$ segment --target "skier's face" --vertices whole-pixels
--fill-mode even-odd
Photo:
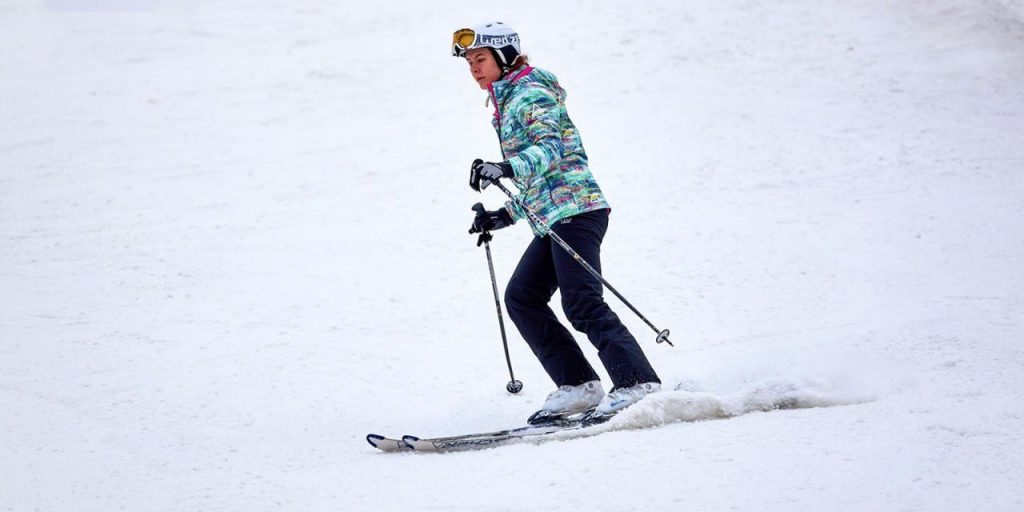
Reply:
[[[485,89],[493,82],[499,79],[501,74],[500,69],[494,59],[493,55],[488,48],[478,48],[467,51],[466,57],[472,77],[478,84],[481,89]]]

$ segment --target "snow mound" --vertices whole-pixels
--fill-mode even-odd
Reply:
[[[674,389],[649,395],[640,402],[623,411],[606,423],[581,430],[557,433],[546,439],[527,440],[538,443],[554,439],[568,439],[591,436],[612,431],[651,428],[674,423],[691,422],[730,418],[754,412],[763,412],[785,409],[797,409],[851,405],[873,401],[876,397],[827,384],[823,382],[774,380],[757,383],[736,392],[728,393]]]
[[[780,380],[762,382],[736,392],[724,394],[697,391],[675,390],[652,394],[611,420],[607,425],[611,430],[645,428],[678,422],[688,422],[735,417],[752,412],[847,405],[870,401],[873,397],[859,396],[816,383],[789,382]]]

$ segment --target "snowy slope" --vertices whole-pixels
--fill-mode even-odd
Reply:
[[[1024,327],[1024,30],[1018,2],[989,0],[579,3],[519,2],[504,11],[452,1],[403,4],[18,0],[0,3],[0,478],[0,511],[228,510],[1021,510],[1024,506],[1024,352],[1020,349]],[[380,454],[362,440],[366,433],[440,435],[518,425],[552,387],[516,332],[511,334],[513,364],[526,389],[509,396],[484,255],[466,233],[476,196],[464,183],[471,159],[499,157],[488,111],[462,63],[447,55],[450,30],[493,17],[517,26],[534,64],[559,74],[597,176],[615,208],[603,255],[607,277],[656,324],[672,329],[676,347],[655,346],[650,329],[613,301],[667,383],[681,388],[637,406],[594,437],[441,456]],[[498,233],[492,245],[499,280],[506,281],[531,234],[519,226]],[[813,408],[755,412],[773,393],[792,394]],[[481,200],[497,206],[501,192],[489,190]]]

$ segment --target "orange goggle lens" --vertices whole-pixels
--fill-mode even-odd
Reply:
[[[453,35],[453,49],[455,51],[468,49],[474,42],[476,38],[475,30],[469,29],[462,29],[457,31]]]

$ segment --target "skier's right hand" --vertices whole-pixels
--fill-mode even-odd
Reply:
[[[514,223],[514,220],[509,213],[507,209],[503,207],[494,211],[487,211],[481,203],[476,203],[472,208],[476,213],[472,226],[469,230],[469,234],[472,234],[501,229]]]
[[[469,183],[471,188],[475,191],[479,192],[486,188],[491,182],[495,182],[502,177],[509,178],[514,177],[514,172],[511,165],[506,162],[486,162],[481,159],[477,159],[472,163]]]

